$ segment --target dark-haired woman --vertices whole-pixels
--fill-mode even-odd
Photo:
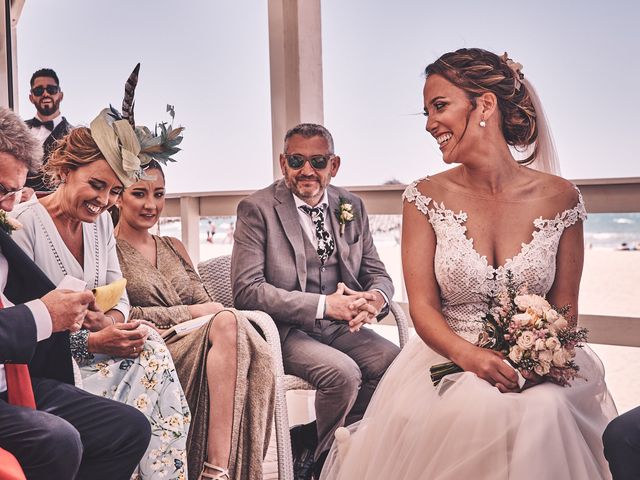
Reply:
[[[538,480],[542,479],[591,480],[610,478],[599,437],[616,411],[605,384],[602,364],[589,348],[578,349],[575,359],[581,374],[565,388],[531,375],[522,389],[515,371],[498,353],[476,346],[483,314],[488,313],[487,299],[505,292],[509,276],[518,288],[526,288],[529,293],[545,296],[554,306],[570,305],[569,318],[576,322],[579,285],[583,259],[582,222],[586,216],[580,192],[568,181],[540,170],[551,171],[556,162],[541,107],[519,64],[481,49],[464,49],[445,54],[425,69],[424,110],[428,118],[426,129],[439,145],[445,163],[456,167],[414,182],[404,193],[402,258],[411,315],[418,334],[407,344],[380,384],[364,418],[345,450],[331,456],[321,478],[430,480],[489,479]],[[429,367],[451,360],[465,371],[445,378],[437,387],[432,386]],[[529,151],[525,162],[515,161],[512,148]]]
[[[274,395],[274,376],[270,351],[265,341],[244,317],[234,310],[225,309],[209,297],[182,243],[176,238],[152,235],[149,230],[159,219],[165,203],[165,178],[160,166],[152,161],[144,171],[148,179],[139,181],[127,188],[117,203],[119,218],[116,228],[117,250],[124,277],[128,279],[127,288],[131,305],[130,319],[150,321],[161,331],[198,317],[210,316],[203,326],[185,335],[168,338],[167,343],[186,393],[193,418],[187,444],[190,479],[250,480],[262,478],[262,464],[269,438]]]

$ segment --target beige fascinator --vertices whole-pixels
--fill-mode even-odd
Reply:
[[[102,110],[90,125],[91,135],[104,157],[125,187],[129,186],[145,177],[142,169],[153,159],[165,165],[170,161],[175,162],[172,156],[181,150],[178,146],[183,138],[181,134],[185,127],[174,128],[164,122],[156,124],[154,132],[143,126],[135,126],[133,109],[135,88],[137,83],[140,64],[138,63],[129,77],[125,86],[125,93],[121,113],[111,106]],[[167,105],[167,110],[173,119],[175,114],[173,106]]]

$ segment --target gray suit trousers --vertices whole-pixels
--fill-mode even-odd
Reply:
[[[353,423],[362,418],[376,387],[384,374],[399,352],[399,347],[385,339],[369,328],[362,328],[359,332],[351,333],[346,322],[325,320],[318,320],[312,333],[292,328],[282,345],[283,360],[285,372],[303,378],[316,388],[315,404],[318,436],[318,446],[315,453],[315,458],[330,448],[335,430],[339,427]]]

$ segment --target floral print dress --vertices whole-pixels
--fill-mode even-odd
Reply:
[[[94,360],[81,366],[83,388],[93,393],[134,406],[147,416],[151,424],[152,437],[149,447],[132,479],[153,479],[184,480],[188,478],[187,472],[186,443],[191,416],[185,395],[177,379],[177,374],[170,353],[160,336],[152,330],[138,358],[132,359],[125,359],[103,355],[97,355]]]
[[[90,355],[86,350],[86,330],[71,335],[72,354],[80,366],[82,385],[77,385],[90,393],[109,398],[136,407],[146,415],[151,425],[152,435],[148,449],[132,478],[143,480],[184,480],[188,479],[186,453],[186,446],[191,417],[190,411],[170,353],[159,334],[151,330],[138,358],[121,358],[102,354]],[[13,239],[56,285],[67,275],[85,281],[88,288],[106,285],[122,277],[117,255],[112,222],[107,213],[103,213],[95,223],[83,223],[84,262],[82,266],[66,246],[47,210],[37,201],[18,205],[11,215],[19,220],[23,227],[12,235]],[[128,318],[129,314],[129,300],[125,292],[115,308]]]

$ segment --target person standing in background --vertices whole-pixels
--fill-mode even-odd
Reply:
[[[25,122],[43,146],[44,154],[41,165],[45,165],[56,142],[70,131],[72,127],[60,111],[60,104],[64,96],[56,72],[49,68],[43,68],[36,71],[31,78],[29,99],[36,109],[36,116]],[[49,187],[44,182],[41,171],[34,172],[30,171],[22,195],[22,202],[33,196],[34,191],[48,191]]]

